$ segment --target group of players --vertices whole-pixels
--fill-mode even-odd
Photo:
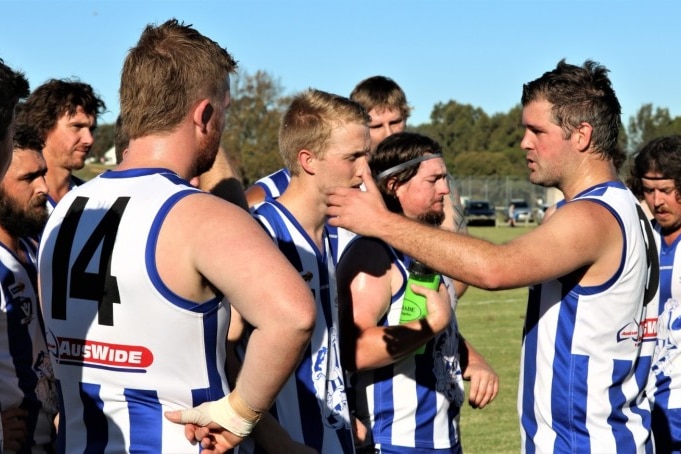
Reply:
[[[530,182],[560,189],[565,199],[551,217],[529,233],[499,246],[467,235],[440,145],[429,137],[405,131],[409,108],[403,90],[389,78],[376,75],[359,83],[348,98],[310,88],[294,97],[280,123],[279,148],[286,167],[241,193],[231,185],[223,194],[215,189],[234,178],[219,145],[230,101],[229,78],[237,64],[226,50],[190,26],[173,20],[147,27],[124,61],[120,88],[120,116],[117,126],[118,166],[84,184],[70,173],[84,162],[103,104],[85,83],[54,80],[30,94],[24,76],[0,64],[0,156],[6,173],[0,183],[0,266],[2,280],[0,390],[4,449],[11,452],[196,452],[198,442],[205,452],[258,452],[385,453],[462,452],[458,415],[465,400],[463,380],[470,380],[469,404],[482,409],[498,393],[498,376],[460,332],[453,312],[467,285],[493,290],[530,286],[523,338],[518,404],[522,452],[672,452],[681,450],[681,407],[676,386],[677,332],[681,327],[674,251],[681,221],[681,137],[662,137],[647,144],[633,157],[628,189],[617,175],[626,158],[618,143],[621,109],[604,67],[588,60],[581,67],[562,62],[522,88],[522,122]],[[427,315],[400,325],[409,265],[416,260],[443,274],[439,289],[410,288],[427,299]],[[638,201],[643,199],[654,219],[650,222]]]

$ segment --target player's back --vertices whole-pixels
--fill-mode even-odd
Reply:
[[[47,339],[63,399],[59,431],[60,452],[196,452],[197,448],[185,440],[182,426],[167,422],[162,413],[167,410],[189,407],[224,396],[226,389],[224,370],[224,343],[230,315],[217,298],[199,305],[173,293],[160,279],[155,262],[156,239],[164,218],[175,202],[197,191],[173,173],[162,169],[138,169],[119,172],[108,172],[67,194],[50,217],[43,236],[39,260],[43,311],[46,321]]]

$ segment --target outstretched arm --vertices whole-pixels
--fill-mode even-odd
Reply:
[[[599,284],[612,277],[621,261],[622,235],[617,221],[608,209],[597,203],[586,201],[569,202],[559,210],[545,223],[508,243],[499,245],[467,235],[461,235],[423,224],[387,210],[369,172],[363,174],[366,191],[346,188],[335,188],[327,193],[329,224],[343,227],[363,235],[382,239],[396,248],[450,277],[480,288],[495,290],[522,287],[561,277],[581,268],[588,268],[589,278]]]

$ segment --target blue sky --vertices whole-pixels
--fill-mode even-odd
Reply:
[[[104,99],[109,109],[99,123],[112,123],[118,113],[118,87],[121,66],[127,50],[135,44],[144,26],[174,17],[191,24],[229,50],[239,62],[240,68],[250,73],[263,69],[276,78],[287,95],[311,87],[347,96],[358,81],[378,73],[394,78],[404,89],[414,110],[410,122],[414,125],[427,122],[434,104],[451,100],[483,108],[487,113],[505,112],[519,102],[522,84],[553,68],[560,58],[579,65],[588,57],[607,66],[622,106],[624,124],[645,103],[668,108],[673,116],[681,116],[681,26],[681,2],[674,0],[410,0],[200,0],[186,1],[136,0],[0,0],[3,21],[0,30],[0,58],[13,67],[25,71],[33,88],[49,78],[75,77],[91,84]]]

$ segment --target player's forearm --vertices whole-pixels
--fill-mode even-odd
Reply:
[[[440,322],[435,323],[427,318],[415,320],[405,324],[385,327],[378,327],[368,330],[357,341],[355,364],[358,370],[368,370],[383,367],[394,363],[408,356],[431,339],[443,329]]]
[[[283,319],[276,329],[259,328],[254,330],[250,335],[244,361],[237,382],[236,387],[245,401],[253,408],[259,410],[264,410],[268,409],[285,382],[291,375],[299,363],[302,353],[309,341],[314,323],[314,319],[309,322],[302,322],[308,318],[301,314],[299,323],[287,323]]]
[[[447,231],[418,222],[399,215],[381,216],[380,227],[375,228],[376,236],[385,241],[393,247],[422,262],[439,272],[455,280],[486,289],[500,289],[499,279],[504,274],[494,267],[503,263],[499,257],[499,246],[477,238]]]

